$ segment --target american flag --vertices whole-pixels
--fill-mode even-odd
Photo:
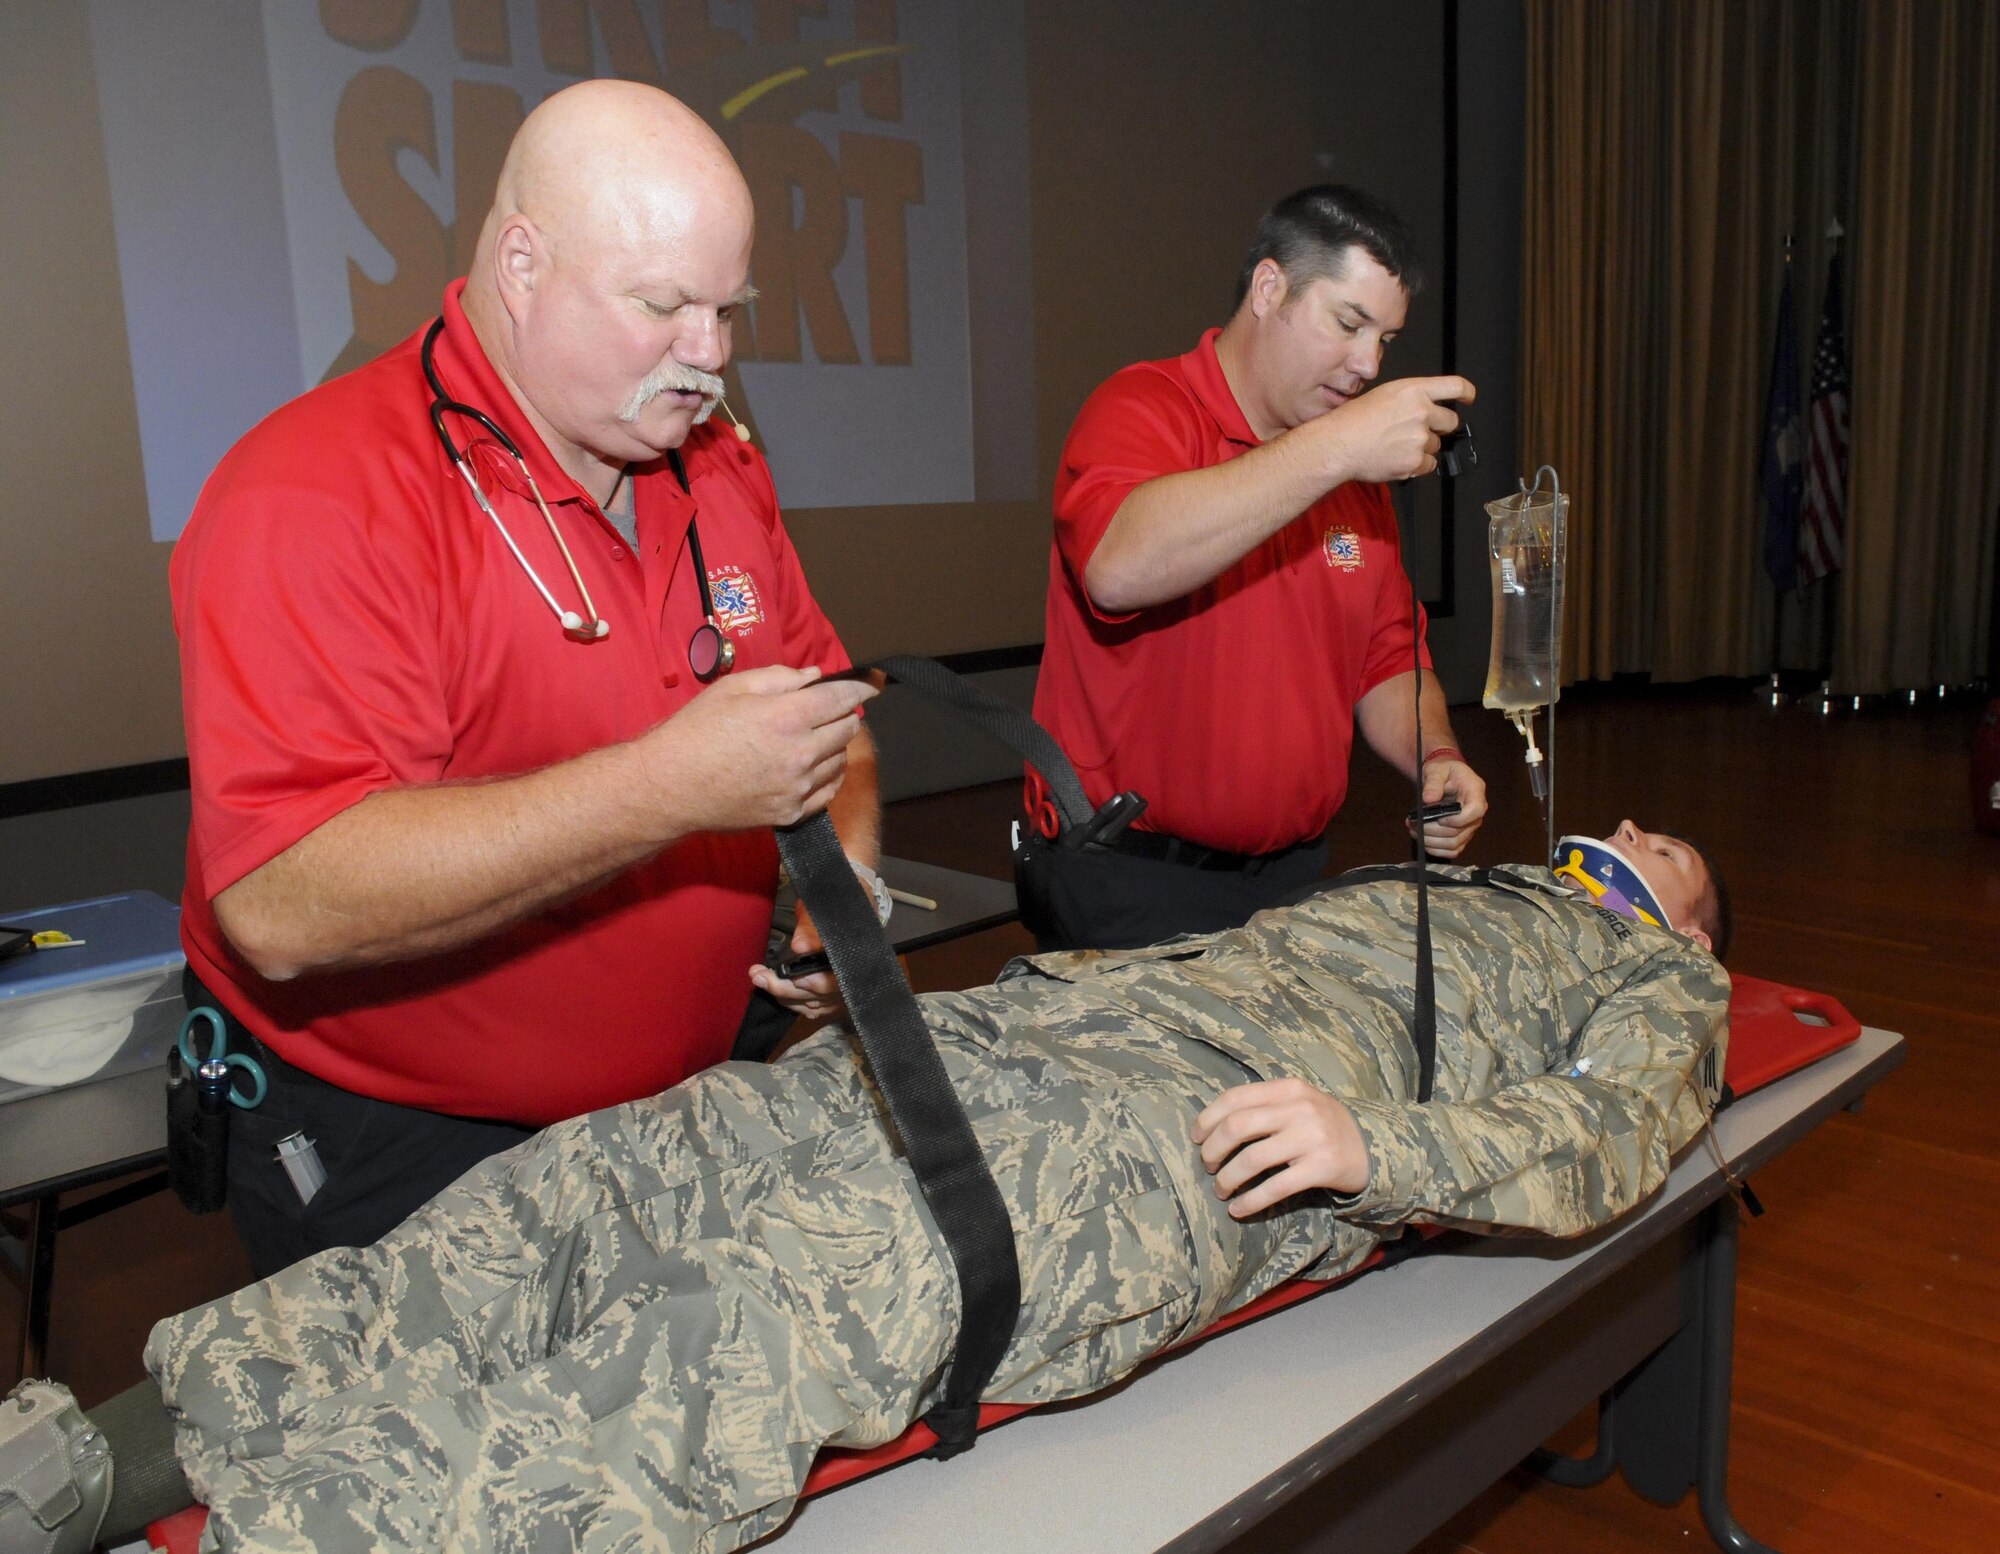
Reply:
[[[1829,263],[1827,286],[1814,355],[1809,416],[1806,482],[1798,532],[1798,563],[1801,585],[1822,579],[1842,566],[1846,504],[1846,471],[1849,442],[1849,370],[1844,342],[1840,256],[1837,249]]]

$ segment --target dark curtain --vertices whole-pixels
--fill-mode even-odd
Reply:
[[[1715,0],[1528,0],[1521,414],[1522,461],[1555,463],[1574,499],[1567,668],[1574,679],[1642,669],[1663,680],[1762,673],[1776,663],[1831,668],[1837,690],[1867,692],[1972,679],[1986,664],[2000,482],[2000,322],[1992,299],[2000,274],[2000,9],[1982,0],[1772,0],[1754,6]],[[1758,481],[1766,387],[1789,233],[1802,372],[1809,375],[1835,216],[1844,224],[1848,339],[1853,371],[1846,567],[1781,604],[1763,570]]]

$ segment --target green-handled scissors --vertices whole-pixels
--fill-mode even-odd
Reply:
[[[223,1075],[215,1076],[226,1081],[230,1100],[240,1108],[251,1109],[261,1104],[268,1091],[267,1075],[255,1058],[245,1053],[229,1053],[226,1022],[217,1010],[207,1006],[191,1009],[180,1024],[177,1041],[180,1058],[190,1074],[203,1079],[203,1068],[210,1064],[223,1064]],[[208,1024],[211,1037],[210,1049],[205,1058],[195,1054],[190,1038],[197,1021]],[[235,1087],[228,1069],[241,1069],[249,1076],[252,1087],[247,1096]]]

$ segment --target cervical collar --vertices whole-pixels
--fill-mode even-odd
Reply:
[[[1623,854],[1603,840],[1578,836],[1564,836],[1558,844],[1552,866],[1556,876],[1583,889],[1596,904],[1629,919],[1670,929],[1674,926],[1642,876]]]

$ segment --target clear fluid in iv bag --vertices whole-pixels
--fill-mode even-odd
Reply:
[[[1492,640],[1483,706],[1513,713],[1552,704],[1560,695],[1559,631],[1564,580],[1566,497],[1560,500],[1560,510],[1544,495],[1530,508],[1518,494],[1488,505],[1492,518],[1489,535],[1493,620]]]

